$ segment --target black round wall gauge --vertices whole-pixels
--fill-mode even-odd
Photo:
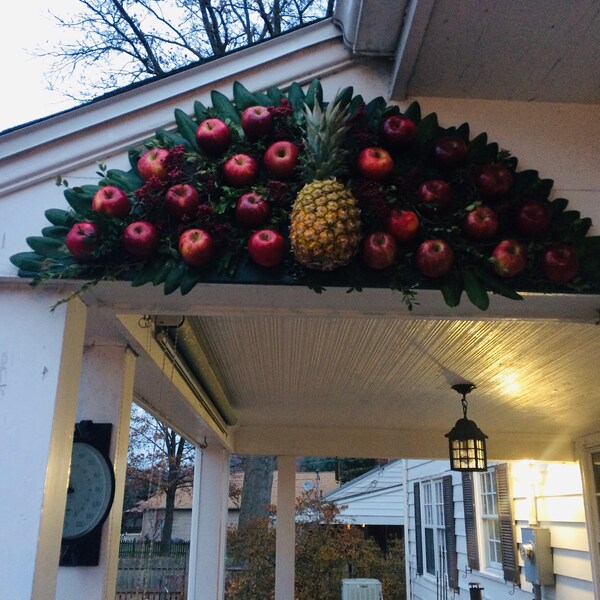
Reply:
[[[109,513],[114,499],[115,487],[114,471],[108,455],[111,429],[111,424],[96,424],[90,421],[83,421],[77,424],[73,443],[70,472],[63,529],[60,565],[65,566],[87,566],[99,564],[99,557],[102,525]]]
[[[63,531],[63,540],[79,539],[104,522],[110,510],[114,496],[115,481],[111,463],[98,449],[88,443],[75,441],[73,446],[70,475]]]

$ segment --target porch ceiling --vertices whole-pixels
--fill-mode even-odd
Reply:
[[[592,296],[531,296],[521,303],[494,297],[490,310],[484,314],[468,305],[451,310],[441,303],[439,292],[418,292],[419,303],[411,313],[404,307],[399,294],[380,289],[351,294],[333,288],[320,295],[303,288],[279,288],[275,286],[205,286],[182,300],[150,290],[140,299],[145,307],[160,306],[168,322],[179,322],[179,315],[187,315],[185,357],[216,404],[225,396],[234,425],[229,429],[231,446],[234,452],[334,456],[445,457],[447,444],[444,435],[462,415],[459,396],[450,385],[470,381],[478,387],[469,395],[469,414],[489,437],[490,456],[498,459],[521,458],[571,459],[573,439],[595,430],[600,420],[600,371],[597,367],[600,345],[597,309],[600,299]],[[125,313],[134,310],[131,294],[116,284],[103,284],[88,294],[86,302]],[[144,346],[140,350],[138,389],[151,407],[162,384],[149,378]],[[180,411],[178,426],[193,437],[192,419]],[[158,407],[162,414],[175,412]]]
[[[391,81],[391,95],[399,100],[407,96],[431,96],[533,101],[596,103],[600,102],[600,8],[595,0],[529,0],[518,2],[511,0],[421,0],[391,2],[387,0],[339,0],[335,17],[342,27],[348,44],[359,54],[394,56],[395,66]]]

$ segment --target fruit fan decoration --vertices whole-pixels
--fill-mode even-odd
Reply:
[[[416,288],[440,289],[448,306],[458,306],[463,290],[472,303],[484,311],[489,305],[489,292],[520,300],[517,290],[589,292],[600,288],[600,237],[586,235],[592,221],[569,209],[565,198],[549,199],[553,183],[532,170],[517,171],[517,159],[488,140],[485,132],[471,139],[468,124],[442,129],[435,113],[422,117],[419,105],[413,102],[404,113],[380,97],[367,104],[348,87],[329,103],[324,102],[321,84],[315,79],[306,91],[294,83],[285,92],[273,87],[266,93],[251,93],[236,81],[232,101],[218,91],[211,92],[212,108],[195,102],[193,118],[179,109],[175,110],[176,131],[160,130],[142,146],[129,149],[130,171],[100,168],[98,184],[71,188],[59,177],[70,210],[52,209],[45,211],[51,225],[26,241],[32,250],[10,257],[22,276],[33,277],[33,283],[60,278],[88,280],[81,290],[101,280],[129,279],[133,286],[163,284],[166,295],[177,290],[186,295],[198,282],[237,282],[303,284],[321,292],[325,286],[388,287],[400,291],[411,309]]]

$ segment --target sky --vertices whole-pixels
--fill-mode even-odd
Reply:
[[[48,13],[49,9],[61,15],[75,8],[77,0],[9,0],[3,8],[0,24],[0,72],[2,76],[2,84],[0,88],[0,131],[45,116],[55,113],[75,105],[74,100],[63,97],[59,91],[49,92],[45,74],[49,71],[49,60],[31,55],[35,48],[59,40],[64,33],[53,22]]]

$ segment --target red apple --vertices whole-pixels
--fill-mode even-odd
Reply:
[[[385,224],[386,231],[392,235],[400,243],[405,244],[413,240],[417,235],[419,231],[420,225],[419,219],[415,212],[410,210],[401,210],[391,209]]]
[[[432,278],[439,278],[446,274],[450,269],[453,263],[454,257],[454,252],[451,246],[446,242],[440,239],[431,239],[423,241],[416,252],[416,263],[418,268],[423,275]]]
[[[155,253],[159,244],[159,232],[156,226],[149,222],[145,221],[140,221],[129,224],[122,235],[122,244],[125,250],[132,256],[139,259],[144,259],[149,257]]]
[[[193,266],[200,266],[205,265],[211,261],[215,251],[215,245],[213,237],[206,231],[198,228],[194,228],[184,231],[180,236],[178,246],[179,252],[183,261],[187,264]]]
[[[93,252],[98,247],[99,239],[99,231],[96,225],[90,222],[82,222],[74,224],[67,234],[65,242],[68,250],[72,256],[80,260],[85,260],[91,258]]]
[[[382,181],[386,179],[392,174],[394,167],[394,163],[392,158],[388,151],[382,148],[373,146],[365,148],[359,153],[357,164],[359,172],[364,178],[376,181]]]
[[[449,209],[452,201],[452,190],[450,186],[445,180],[434,179],[423,182],[417,190],[417,195],[418,199],[424,208],[430,212],[443,213]]]
[[[548,231],[551,220],[551,214],[549,206],[546,202],[539,200],[528,200],[522,205],[517,214],[516,221],[518,230],[524,235],[533,238],[537,238],[541,237]]]
[[[223,167],[223,176],[227,185],[238,188],[249,187],[255,180],[259,172],[259,166],[256,160],[252,157],[246,154],[236,154],[227,160]]]
[[[92,202],[92,209],[97,212],[102,213],[119,218],[125,218],[129,213],[131,209],[131,204],[125,192],[118,187],[109,185],[101,188],[94,194]]]
[[[253,192],[249,192],[242,195],[237,199],[235,207],[235,218],[237,223],[243,227],[254,228],[260,227],[268,221],[270,214],[270,208],[268,203],[260,194]]]
[[[491,208],[485,205],[481,205],[468,212],[463,222],[462,227],[463,232],[467,238],[477,241],[483,241],[488,240],[494,237],[498,231],[499,227],[499,220],[495,211]]]
[[[363,241],[362,250],[362,257],[365,264],[370,268],[376,270],[382,270],[388,268],[396,261],[397,255],[397,243],[394,237],[389,233],[380,231],[369,234]]]
[[[383,122],[381,128],[381,136],[384,142],[389,146],[395,149],[403,149],[408,147],[416,140],[417,129],[415,123],[409,118],[403,115],[393,115],[386,118]]]
[[[495,272],[502,277],[512,277],[517,275],[525,269],[526,265],[526,249],[524,245],[513,239],[505,239],[496,246],[492,253],[492,260]]]
[[[147,180],[154,176],[162,180],[168,176],[168,172],[165,163],[169,153],[168,150],[161,148],[152,148],[143,153],[140,157],[137,164],[139,175],[145,180]]]
[[[241,117],[241,126],[247,138],[252,141],[268,135],[271,131],[273,126],[273,118],[272,114],[267,107],[261,106],[251,106],[243,110]]]
[[[223,120],[216,118],[209,118],[201,122],[196,131],[196,140],[199,147],[207,154],[214,156],[222,154],[229,147],[231,140],[231,131]]]
[[[575,278],[579,268],[579,261],[576,252],[572,246],[561,244],[547,249],[542,256],[541,266],[544,274],[549,280],[559,283],[566,283]]]
[[[254,232],[249,238],[247,247],[251,259],[257,264],[264,267],[272,267],[280,265],[283,261],[285,257],[285,242],[283,237],[279,232],[269,229],[265,229]]]
[[[180,219],[185,216],[192,217],[196,212],[199,202],[199,194],[195,187],[190,184],[177,184],[170,187],[165,194],[165,205],[168,212],[175,217]]]
[[[457,167],[463,164],[467,155],[467,143],[461,138],[457,136],[447,136],[439,139],[434,146],[434,156],[437,163],[441,166],[447,168],[452,168]]]
[[[513,183],[513,177],[510,171],[503,165],[495,163],[484,165],[475,172],[474,182],[482,197],[487,200],[495,200],[507,194],[511,188]]]
[[[298,163],[299,149],[293,142],[283,140],[273,143],[266,151],[264,155],[264,165],[268,172],[273,176],[280,179],[287,179],[292,175]]]

